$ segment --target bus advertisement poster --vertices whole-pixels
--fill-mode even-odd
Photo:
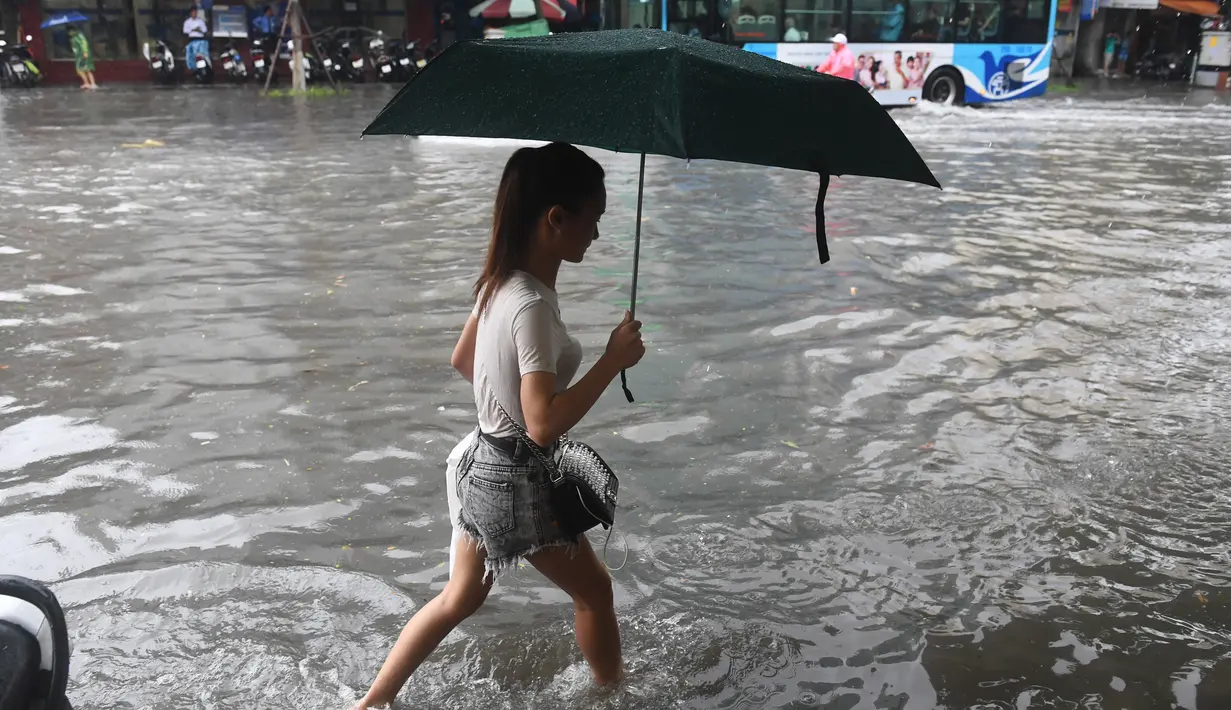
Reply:
[[[905,105],[920,101],[925,81],[930,70],[938,66],[951,64],[953,60],[953,45],[929,43],[875,44],[854,44],[847,45],[856,58],[856,80],[884,105]],[[811,70],[820,65],[832,50],[832,44],[810,43],[751,43],[744,46],[746,50]]]

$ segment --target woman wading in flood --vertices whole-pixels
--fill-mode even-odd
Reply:
[[[570,336],[561,318],[555,285],[562,262],[579,263],[598,234],[598,222],[605,210],[604,173],[600,165],[572,145],[556,144],[518,150],[508,161],[497,192],[491,238],[483,271],[475,286],[476,304],[453,354],[452,365],[473,384],[480,432],[456,473],[461,512],[457,523],[464,532],[457,547],[455,566],[444,590],[419,610],[406,625],[371,688],[355,710],[390,704],[406,681],[449,632],[483,605],[495,578],[524,558],[573,598],[577,642],[599,684],[615,683],[622,672],[620,640],[609,575],[584,536],[568,537],[554,521],[546,472],[501,412],[501,406],[528,431],[532,440],[551,453],[557,440],[579,422],[621,370],[637,365],[644,353],[639,324],[626,313],[596,364],[570,387],[583,359],[579,342]]]

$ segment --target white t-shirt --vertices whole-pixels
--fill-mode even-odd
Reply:
[[[474,358],[474,392],[480,429],[483,433],[502,438],[517,438],[517,433],[507,422],[496,405],[497,400],[520,425],[526,426],[520,400],[521,377],[529,373],[546,372],[555,374],[557,393],[566,390],[580,367],[582,353],[580,343],[569,335],[560,315],[557,293],[526,272],[514,271],[506,283],[497,290],[479,321]]]
[[[183,33],[191,39],[195,39],[204,38],[207,33],[207,26],[204,20],[199,17],[196,18],[190,17],[184,21],[183,28]]]
[[[888,89],[893,90],[901,90],[906,88],[907,84],[907,79],[902,75],[908,73],[905,64],[901,64],[901,73],[890,62],[885,70],[888,82]]]

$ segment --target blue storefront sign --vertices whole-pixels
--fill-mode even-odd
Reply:
[[[248,38],[248,31],[247,8],[243,5],[218,5],[213,8],[214,29],[213,33],[215,37],[224,38]]]
[[[1099,4],[1099,0],[1081,0],[1080,11],[1080,18],[1082,21],[1093,19],[1098,10]]]

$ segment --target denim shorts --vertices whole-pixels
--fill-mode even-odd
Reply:
[[[551,484],[544,468],[525,445],[516,440],[493,439],[480,434],[457,467],[457,490],[461,505],[458,525],[486,551],[485,581],[515,567],[520,559],[549,547],[575,547],[579,539],[563,532],[555,519],[551,501]]]

